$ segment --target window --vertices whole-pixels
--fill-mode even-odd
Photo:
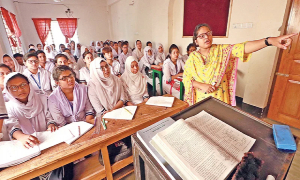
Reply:
[[[7,25],[7,24],[1,12],[1,18],[2,18],[6,33],[11,49],[13,54],[18,53],[19,53],[23,54],[23,50],[21,46],[18,44],[22,44],[18,41],[20,40],[14,35],[11,36],[12,33],[11,32]],[[11,37],[17,45],[17,47],[14,47],[12,43],[9,39],[9,37]]]
[[[58,22],[55,20],[56,21],[51,21],[51,29],[48,36],[46,40],[46,45],[56,44],[55,45],[57,52],[58,50],[59,44],[66,44],[65,41],[65,37],[62,33],[59,26]],[[72,40],[77,44],[79,42],[78,33],[77,35],[78,27],[74,35],[70,40]]]

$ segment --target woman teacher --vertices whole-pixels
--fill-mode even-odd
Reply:
[[[235,91],[237,76],[237,71],[238,59],[240,59],[244,62],[250,61],[251,53],[272,45],[285,50],[290,45],[292,41],[291,37],[297,34],[286,35],[275,37],[270,37],[259,40],[245,42],[243,43],[231,45],[223,44],[212,44],[213,41],[211,28],[206,24],[200,24],[196,26],[193,35],[193,41],[199,48],[199,50],[192,52],[186,62],[183,77],[183,81],[185,88],[185,101],[192,105],[210,96],[218,99],[233,106],[236,106],[235,97]]]

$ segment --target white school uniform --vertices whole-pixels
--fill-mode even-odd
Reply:
[[[84,67],[80,69],[79,72],[79,82],[82,83],[88,83],[90,79],[90,70],[86,67]]]
[[[123,75],[125,69],[125,65],[126,59],[130,56],[132,56],[132,53],[127,52],[127,54],[124,54],[124,52],[122,52],[119,57],[118,59],[120,64],[120,70]]]
[[[49,95],[51,92],[51,73],[48,71],[40,67],[39,66],[38,71],[36,74],[32,74],[29,70],[30,69],[25,69],[23,73],[29,79],[30,83],[31,84],[34,91],[38,93],[45,93]]]

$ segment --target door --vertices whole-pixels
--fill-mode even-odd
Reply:
[[[300,129],[300,42],[300,38],[299,34],[293,37],[293,41],[291,45],[287,50],[283,50],[278,70],[276,73],[276,79],[275,84],[267,117],[272,119],[283,123]],[[294,33],[298,33],[300,30],[300,0],[294,0],[290,12],[286,34]]]

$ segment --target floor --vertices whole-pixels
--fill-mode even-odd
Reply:
[[[300,141],[298,145],[298,149],[297,151],[292,164],[289,170],[289,172],[286,178],[286,180],[295,180],[300,179],[300,146]],[[295,128],[291,127],[291,130],[294,135],[300,137],[300,129]],[[123,180],[135,180],[135,178],[134,173],[132,173],[122,179]],[[264,118],[263,121],[265,121],[271,124],[282,124],[268,118]]]

